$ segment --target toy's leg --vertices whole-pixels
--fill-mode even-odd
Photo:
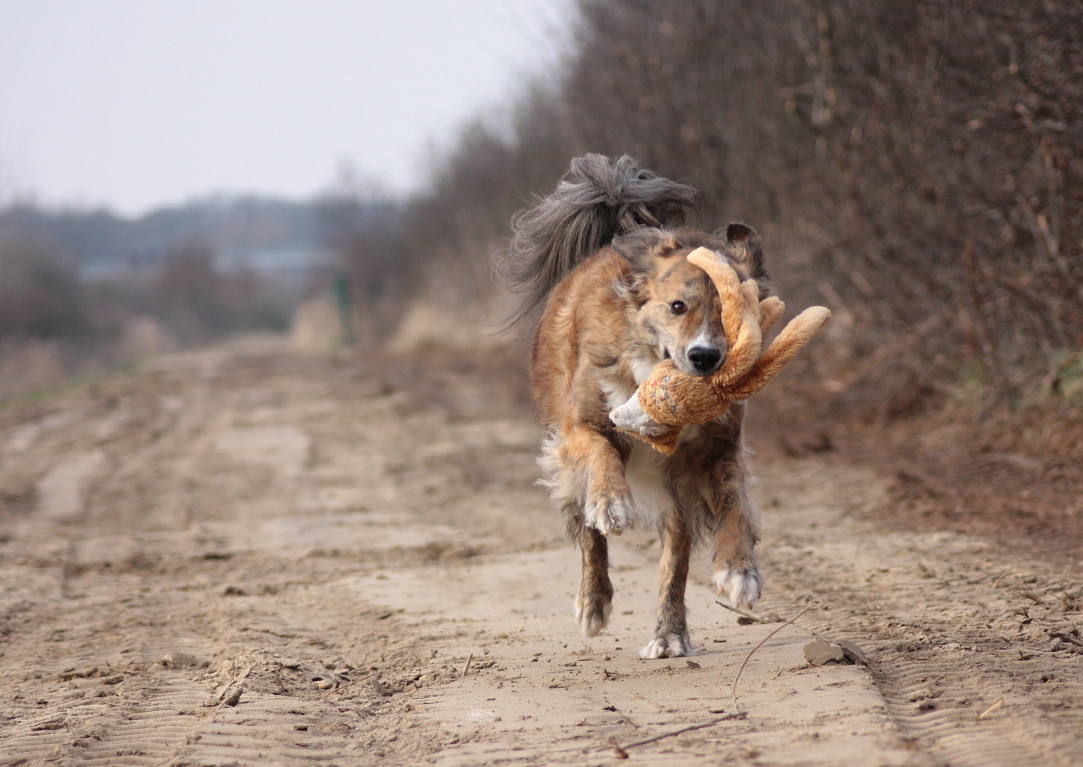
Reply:
[[[674,427],[658,423],[651,418],[643,409],[639,401],[638,390],[623,404],[610,412],[610,418],[615,425],[622,430],[650,437],[660,436],[672,431]]]
[[[612,605],[613,589],[609,576],[607,539],[596,529],[583,527],[578,539],[582,555],[582,571],[577,598],[575,603],[576,617],[585,637],[595,637],[607,624]]]
[[[685,594],[692,543],[692,536],[687,520],[677,509],[671,509],[665,513],[662,532],[663,550],[659,575],[659,602],[655,638],[641,650],[640,656],[647,659],[685,656],[693,653],[686,622]]]

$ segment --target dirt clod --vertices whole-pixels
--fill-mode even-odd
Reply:
[[[806,661],[811,665],[816,666],[820,666],[832,663],[841,662],[845,660],[845,654],[843,650],[839,645],[831,643],[823,639],[817,639],[804,646],[803,650]]]

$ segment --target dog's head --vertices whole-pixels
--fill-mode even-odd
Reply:
[[[704,246],[713,250],[729,262],[742,280],[755,279],[760,285],[761,298],[769,294],[761,241],[753,229],[741,224],[731,224],[725,231],[713,235],[691,230],[669,231],[643,228],[614,240],[613,247],[628,263],[628,273],[621,289],[636,311],[636,320],[643,341],[652,347],[660,359],[670,358],[678,369],[692,375],[710,375],[720,368],[726,357],[727,343],[722,322],[720,297],[706,273],[686,260],[685,256],[695,248]]]

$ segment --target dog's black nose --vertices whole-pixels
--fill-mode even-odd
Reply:
[[[704,373],[711,373],[715,371],[721,359],[722,355],[718,349],[711,347],[697,346],[689,349],[687,355],[689,360],[697,372]]]

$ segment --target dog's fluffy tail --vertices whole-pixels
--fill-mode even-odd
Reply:
[[[642,168],[628,155],[612,158],[597,154],[588,154],[574,159],[554,192],[516,214],[512,220],[513,235],[508,253],[500,266],[501,275],[509,288],[522,294],[521,304],[508,321],[508,327],[535,320],[551,289],[570,271],[590,255],[623,233],[639,227],[673,227],[683,225],[694,211],[694,188],[660,177],[654,172]]]

